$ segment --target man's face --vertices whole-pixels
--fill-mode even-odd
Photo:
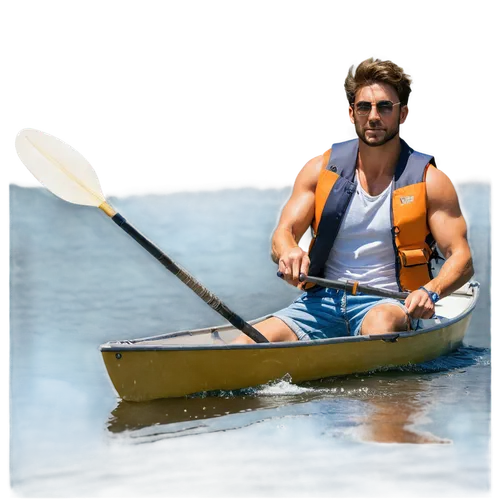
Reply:
[[[408,113],[408,107],[397,103],[400,101],[395,90],[392,86],[382,83],[377,83],[360,88],[356,94],[353,107],[349,108],[350,121],[355,124],[356,133],[361,140],[370,147],[382,146],[397,136],[399,132],[399,125],[404,122]],[[356,110],[367,112],[366,116],[361,116]],[[392,111],[389,111],[390,105],[388,101],[393,103]]]

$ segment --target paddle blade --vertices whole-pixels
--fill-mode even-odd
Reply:
[[[105,200],[96,174],[92,167],[82,155],[65,143],[51,135],[34,129],[23,129],[18,133],[15,144],[18,155],[23,163],[40,182],[55,195],[71,203],[99,207]]]

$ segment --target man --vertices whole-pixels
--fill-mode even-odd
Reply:
[[[297,176],[291,197],[285,206],[272,240],[272,254],[287,282],[302,287],[298,280],[300,273],[337,280],[348,279],[393,291],[406,290],[411,292],[404,302],[365,295],[348,295],[343,291],[318,287],[309,289],[291,305],[255,326],[269,341],[291,341],[403,331],[415,328],[419,318],[430,318],[435,314],[435,301],[448,295],[468,281],[473,275],[472,259],[467,239],[467,230],[454,187],[446,175],[436,168],[432,157],[412,150],[399,136],[399,127],[407,118],[411,79],[400,67],[389,61],[369,59],[360,64],[354,71],[352,66],[345,81],[351,122],[355,125],[357,140],[336,144],[323,155],[310,160]],[[432,278],[429,262],[434,253],[435,242],[446,259],[438,275]],[[311,225],[315,236],[308,254],[299,247],[298,241]],[[254,343],[248,336],[241,335],[235,342]]]

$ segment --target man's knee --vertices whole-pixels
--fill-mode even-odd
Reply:
[[[399,306],[395,304],[384,304],[374,307],[367,313],[362,323],[361,330],[361,335],[375,334],[379,334],[391,332],[405,331],[408,330],[408,317],[404,310]]]

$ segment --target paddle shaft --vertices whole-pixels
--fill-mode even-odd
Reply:
[[[115,213],[111,218],[115,223],[138,243],[202,299],[202,300],[239,330],[244,333],[257,343],[267,343],[268,341],[261,333],[228,308],[219,298],[207,289],[191,275],[186,271],[180,267],[143,235],[127,222],[119,213]]]
[[[359,292],[364,294],[377,296],[387,298],[392,298],[402,300],[406,299],[409,293],[403,292],[394,292],[366,285],[362,285],[354,281],[349,281],[331,280],[323,278],[308,276],[304,274],[300,274],[299,281],[318,285],[327,288],[333,288],[339,290],[344,290],[351,295],[355,295]],[[278,271],[278,275],[281,279],[284,275]]]

